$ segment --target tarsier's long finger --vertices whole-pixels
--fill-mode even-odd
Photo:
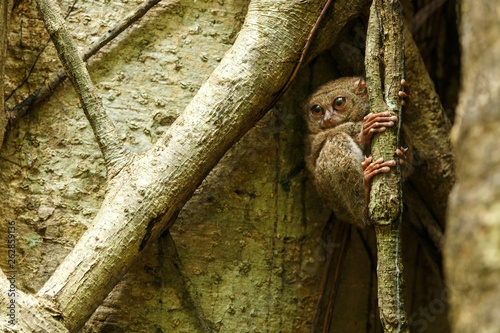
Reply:
[[[398,93],[399,97],[404,98],[402,99],[407,99],[411,96],[409,95],[403,91],[399,91]]]
[[[386,166],[387,167],[381,167],[377,169],[372,170],[371,172],[365,173],[364,177],[366,181],[367,180],[371,180],[376,174],[382,173],[386,173],[390,171],[390,167]]]
[[[409,104],[411,92],[409,85],[406,80],[402,79],[401,81],[401,85],[403,88],[403,90],[398,92],[398,95],[401,99],[401,105],[405,107]]]
[[[363,135],[368,139],[370,139],[374,133],[383,132],[388,127],[394,126],[394,125],[398,118],[394,115],[388,112],[382,112],[377,114],[371,113],[364,117],[363,122]]]
[[[379,159],[375,161],[370,163],[365,167],[364,168],[364,180],[367,181],[371,180],[376,174],[389,172],[391,167],[395,166],[396,162],[393,160],[385,161],[384,162],[382,158],[379,158]],[[368,161],[366,158],[364,163]]]
[[[366,170],[366,169],[370,164],[371,163],[373,158],[371,157],[373,156],[366,157],[365,155],[365,158],[363,162],[362,163],[362,169],[365,170]]]
[[[396,154],[399,158],[399,162],[401,165],[405,164],[406,158],[406,152],[408,151],[408,147],[405,148],[402,146],[396,150]]]
[[[384,131],[388,128],[384,126],[380,127],[378,127],[369,129],[367,130],[369,134],[379,133]],[[391,125],[387,127],[393,126]]]
[[[411,90],[409,85],[407,81],[404,79],[402,79],[400,83],[401,83],[401,86],[403,86],[404,92],[408,94],[408,97],[411,93]]]
[[[398,119],[396,115],[393,115],[389,112],[381,112],[379,113],[370,113],[364,117],[363,121],[364,127],[372,126],[373,124],[378,123],[393,123]]]

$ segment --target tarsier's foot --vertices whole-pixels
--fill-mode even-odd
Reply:
[[[391,167],[397,165],[395,160],[384,161],[383,158],[379,158],[378,160],[374,161],[372,156],[368,156],[370,157],[365,157],[365,159],[362,163],[362,167],[364,176],[364,182],[369,183],[376,174],[389,172]],[[408,148],[401,147],[396,150],[396,154],[399,158],[399,162],[401,165],[405,164],[406,158],[406,153],[408,150]]]
[[[364,183],[369,184],[372,178],[377,174],[382,173],[386,173],[390,171],[390,167],[397,165],[395,160],[384,161],[383,158],[379,158],[378,160],[374,161],[372,156],[368,156],[370,157],[365,157],[365,159],[362,163],[363,172],[364,176]]]
[[[395,166],[396,164],[395,160],[384,161],[383,158],[379,158],[378,160],[374,161],[372,156],[368,156],[370,157],[365,157],[365,159],[362,163],[363,173],[363,180],[364,194],[366,202],[369,202],[369,195],[371,184],[371,180],[376,174],[389,172],[391,167]]]
[[[400,165],[404,165],[406,161],[406,152],[408,151],[408,147],[406,148],[405,148],[402,146],[396,150],[396,154],[399,158],[399,163]]]
[[[378,113],[370,113],[364,117],[363,122],[363,127],[360,136],[360,142],[364,145],[368,145],[371,139],[375,133],[381,132],[385,131],[387,127],[394,126],[395,122],[399,119],[397,116],[393,115],[389,112],[382,112]]]
[[[383,158],[379,158],[378,160],[374,161],[372,156],[368,156],[370,157],[365,157],[365,159],[362,163],[363,175],[363,181],[365,197],[368,200],[369,193],[371,184],[371,180],[376,174],[385,173],[389,172],[391,167],[396,166],[396,161],[392,160],[384,161]],[[408,151],[408,148],[401,147],[396,150],[396,154],[399,158],[400,165],[405,165],[406,155],[405,153]]]
[[[409,85],[406,80],[402,79],[401,82],[401,86],[403,87],[403,91],[399,91],[398,94],[401,99],[401,104],[405,109],[407,108],[410,101],[410,99],[411,91]]]

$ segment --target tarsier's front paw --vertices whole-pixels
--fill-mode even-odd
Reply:
[[[372,138],[374,134],[385,131],[388,127],[392,127],[397,122],[398,118],[397,116],[393,115],[389,112],[380,112],[378,113],[370,113],[363,118],[363,125],[362,130],[359,136],[359,142],[365,146],[369,145]],[[398,94],[401,99],[401,105],[406,109],[409,104],[410,100],[410,88],[407,82],[402,78],[401,83],[403,90],[398,92]]]
[[[395,124],[398,119],[398,117],[388,112],[381,112],[379,113],[370,113],[364,117],[363,122],[363,126],[362,131],[360,137],[360,142],[364,145],[369,145],[370,141],[374,134],[385,131],[387,127],[391,127]]]

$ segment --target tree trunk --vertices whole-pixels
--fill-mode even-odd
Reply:
[[[497,40],[500,29],[500,13],[497,6],[488,1],[462,1],[462,17],[463,83],[456,123],[453,129],[453,142],[457,157],[457,183],[453,189],[449,202],[448,225],[445,247],[445,266],[448,279],[451,308],[451,322],[456,332],[497,332],[499,328],[498,321],[500,289],[499,283],[500,277],[500,207],[498,203],[500,196],[497,167],[499,158],[500,112],[500,86],[497,79],[500,70],[497,64],[500,60],[500,45]]]

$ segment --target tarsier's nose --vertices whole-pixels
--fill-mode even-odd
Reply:
[[[333,114],[332,110],[326,110],[323,118],[323,122],[325,126],[326,127],[331,128],[335,126],[334,114]]]

